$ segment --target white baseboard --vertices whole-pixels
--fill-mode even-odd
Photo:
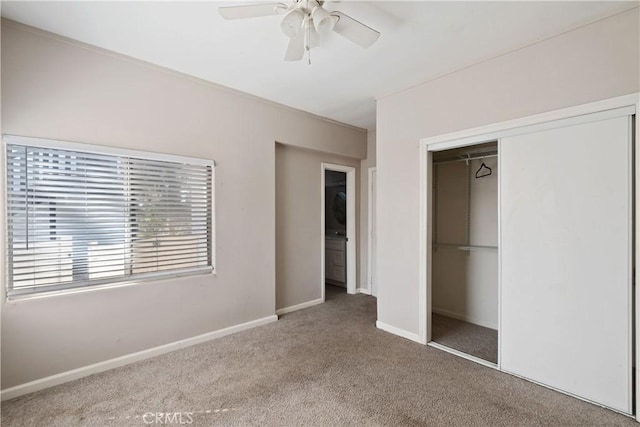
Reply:
[[[452,318],[470,323],[492,329],[496,330],[498,329],[498,325],[492,322],[488,322],[484,320],[458,313],[448,310],[434,307],[432,310],[433,313],[438,314]]]
[[[384,323],[376,320],[376,326],[377,328],[385,331],[399,336],[421,344],[427,344],[421,340],[419,335]]]
[[[356,293],[360,293],[368,295],[371,295],[371,293],[369,289],[365,288],[357,288],[356,291]]]
[[[323,303],[324,299],[320,298],[318,299],[317,299],[302,303],[291,306],[276,310],[276,315],[278,316],[295,311],[306,308]]]
[[[173,351],[209,341],[245,330],[277,321],[277,316],[273,315],[211,332],[133,353],[83,367],[64,372],[16,386],[0,391],[0,399],[3,401],[88,376],[126,365]]]

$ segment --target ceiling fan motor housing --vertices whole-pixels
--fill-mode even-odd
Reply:
[[[290,39],[285,57],[285,61],[296,61],[302,59],[304,53],[314,47],[319,45],[319,34],[325,34],[332,31],[359,45],[364,48],[370,47],[378,38],[380,33],[372,28],[339,11],[328,11],[323,8],[325,1],[315,0],[296,0],[289,3],[266,3],[226,6],[218,8],[220,13],[225,19],[241,19],[284,14],[280,26],[284,34]]]
[[[333,16],[326,10],[322,6],[324,1],[308,0],[298,0],[289,7],[281,23],[281,28],[283,32],[287,37],[292,38],[296,37],[299,31],[308,28],[313,28],[318,32],[324,34],[331,32],[340,17]],[[278,11],[283,9],[277,6]]]

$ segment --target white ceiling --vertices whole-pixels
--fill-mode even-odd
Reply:
[[[339,10],[382,32],[379,40],[367,51],[334,33],[321,40],[321,46],[311,51],[311,66],[305,60],[293,63],[282,61],[288,39],[280,32],[278,16],[225,22],[216,11],[220,5],[257,2],[243,2],[22,2],[2,1],[2,16],[29,25],[188,74],[280,103],[362,128],[375,129],[375,99],[594,21],[638,6],[638,1],[540,2],[486,2],[356,1],[326,2],[327,10]]]

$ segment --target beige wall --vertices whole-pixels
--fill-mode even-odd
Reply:
[[[377,105],[378,221],[378,321],[413,334],[418,334],[418,265],[425,260],[419,259],[419,161],[418,150],[420,138],[456,131],[636,92],[640,90],[639,47],[639,15],[636,9],[614,16],[437,79],[408,90],[379,99]],[[391,228],[383,224],[397,224]]]
[[[375,151],[376,131],[370,131],[367,135],[366,159],[360,160],[353,157],[337,156],[329,153],[298,148],[276,143],[276,309],[282,309],[321,298],[320,234],[320,169],[323,162],[356,167],[356,215],[358,219],[356,255],[358,262],[356,272],[356,287],[367,292],[368,238],[368,168],[375,165]]]
[[[361,217],[359,198],[360,184],[359,180],[360,170],[360,160],[352,158],[288,146],[276,143],[276,309],[282,309],[321,298],[322,287],[321,280],[322,269],[321,264],[321,163],[328,163],[356,167],[356,219]],[[356,259],[361,251],[361,236],[356,236]],[[360,281],[361,269],[359,265],[356,270],[356,284]]]
[[[273,315],[275,311],[275,141],[360,159],[366,156],[366,135],[364,131],[341,125],[176,73],[104,51],[44,34],[8,21],[2,21],[2,121],[3,133],[63,140],[216,159],[216,225],[217,275],[200,276],[2,304],[2,389],[62,372],[167,343]]]

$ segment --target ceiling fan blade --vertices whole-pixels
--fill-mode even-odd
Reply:
[[[240,19],[275,15],[283,13],[287,10],[287,6],[282,3],[268,3],[264,4],[255,4],[235,6],[231,6],[219,7],[219,12],[222,17],[226,19]]]
[[[334,31],[353,42],[364,48],[368,48],[377,40],[380,35],[379,32],[356,20],[343,13],[335,11],[330,14],[338,19],[334,27]]]
[[[286,61],[297,61],[301,60],[304,56],[305,50],[304,36],[304,32],[299,31],[297,35],[289,40],[288,47],[284,59]]]

